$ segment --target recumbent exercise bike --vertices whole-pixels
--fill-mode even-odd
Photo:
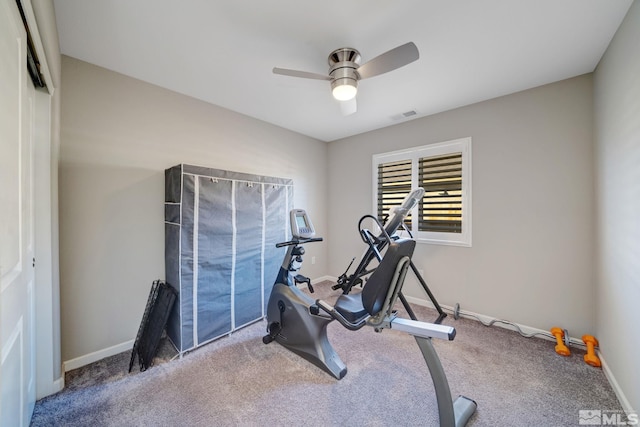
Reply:
[[[286,242],[278,243],[276,247],[287,247],[287,251],[272,290],[267,307],[267,334],[262,338],[265,344],[275,341],[319,367],[338,379],[342,379],[347,373],[346,366],[328,340],[326,328],[334,319],[349,330],[357,330],[369,325],[379,332],[387,328],[408,333],[414,336],[430,371],[435,388],[441,426],[464,426],[476,410],[477,404],[463,395],[452,401],[446,376],[430,338],[453,340],[455,336],[455,328],[445,325],[416,321],[412,311],[408,310],[412,319],[399,318],[392,307],[400,296],[405,276],[409,267],[416,243],[413,239],[393,237],[386,230],[397,229],[404,218],[422,196],[425,190],[419,189],[411,193],[394,213],[386,227],[379,225],[380,235],[376,238],[369,232],[361,233],[364,240],[369,242],[369,249],[362,258],[371,256],[365,264],[362,260],[355,274],[350,276],[352,283],[370,273],[360,292],[355,293],[345,292],[338,298],[333,306],[322,300],[314,300],[296,285],[306,283],[311,293],[313,289],[310,279],[298,274],[305,251],[302,245],[323,240],[316,237],[312,223],[305,210],[295,209],[290,212],[292,239]],[[366,267],[375,257],[380,262],[373,270]],[[402,299],[403,305],[408,306],[406,300]],[[386,248],[383,256],[380,251]],[[393,220],[395,227],[389,225]]]

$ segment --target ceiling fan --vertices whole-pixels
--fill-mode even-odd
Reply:
[[[328,75],[310,72],[273,67],[273,73],[287,76],[330,81],[334,98],[341,102],[342,111],[344,115],[355,113],[356,107],[355,97],[359,80],[380,75],[404,66],[419,59],[419,52],[414,42],[408,42],[382,54],[361,65],[359,64],[361,57],[359,52],[353,48],[343,48],[337,49],[330,53],[328,60],[330,66]]]

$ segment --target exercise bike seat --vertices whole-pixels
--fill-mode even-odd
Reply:
[[[384,307],[386,298],[392,285],[401,287],[403,283],[394,283],[394,276],[399,263],[405,257],[412,258],[416,243],[413,239],[401,239],[391,242],[382,260],[365,284],[361,292],[354,294],[341,295],[337,300],[335,304],[335,310],[343,316],[350,323],[358,323],[369,316],[373,316],[379,313]]]
[[[369,314],[363,305],[362,298],[362,292],[358,292],[345,295],[341,295],[336,301],[335,308],[346,320],[354,324],[369,316]]]

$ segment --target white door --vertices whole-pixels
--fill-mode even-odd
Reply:
[[[33,149],[32,138],[34,90],[26,68],[26,34],[14,0],[0,0],[0,322],[0,426],[28,426],[35,402],[34,283],[34,254],[33,169]]]

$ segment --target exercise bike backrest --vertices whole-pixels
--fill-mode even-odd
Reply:
[[[363,306],[370,316],[378,314],[384,309],[385,302],[390,303],[392,307],[394,301],[386,301],[391,286],[398,286],[398,289],[394,292],[396,296],[402,286],[403,278],[394,277],[397,271],[397,268],[402,259],[406,257],[410,260],[413,254],[416,244],[415,240],[407,239],[401,239],[390,244],[380,264],[370,277],[362,291],[362,300]]]

